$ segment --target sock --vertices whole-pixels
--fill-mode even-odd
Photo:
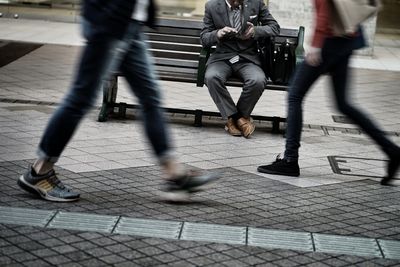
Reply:
[[[54,163],[38,159],[38,160],[34,161],[36,162],[32,165],[32,167],[37,175],[42,175],[47,173],[53,169]]]
[[[235,113],[228,117],[228,118],[232,118],[235,122],[236,121],[242,117],[242,115],[238,112],[236,113]]]

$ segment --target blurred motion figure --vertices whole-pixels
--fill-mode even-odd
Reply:
[[[79,200],[79,194],[64,186],[62,182],[58,179],[53,168],[83,118],[92,106],[103,81],[111,71],[120,70],[125,76],[132,91],[138,98],[142,109],[145,131],[155,154],[165,174],[165,182],[162,191],[166,200],[186,200],[192,192],[198,190],[202,186],[216,179],[216,175],[187,170],[177,162],[170,144],[167,126],[160,105],[160,92],[153,66],[152,60],[148,52],[142,30],[143,24],[154,26],[156,9],[153,0],[83,0],[83,34],[86,40],[86,45],[83,49],[77,71],[71,88],[49,122],[38,147],[38,158],[18,180],[18,184],[24,189],[47,200],[65,202]]]
[[[361,27],[354,33],[345,35],[337,33],[334,29],[338,29],[336,20],[332,19],[333,7],[329,1],[325,0],[314,0],[314,5],[316,24],[311,47],[303,63],[297,69],[290,86],[288,97],[288,107],[286,137],[286,146],[283,158],[277,157],[276,161],[271,164],[258,167],[258,171],[263,173],[292,176],[299,176],[300,172],[298,163],[300,142],[302,127],[302,103],[305,96],[308,91],[313,84],[321,75],[326,73],[330,75],[338,109],[361,127],[363,131],[369,135],[381,148],[388,158],[387,175],[382,179],[381,184],[386,185],[390,184],[400,166],[400,147],[395,144],[385,136],[383,132],[364,114],[349,101],[348,89],[349,67],[348,68],[350,58],[354,50],[362,48],[366,45]]]

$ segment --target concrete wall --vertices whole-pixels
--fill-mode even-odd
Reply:
[[[297,27],[301,25],[305,26],[306,32],[305,45],[306,49],[309,46],[313,27],[313,9],[312,0],[269,0],[269,7],[272,14],[283,27]],[[373,49],[374,39],[376,28],[376,17],[364,24],[364,28],[367,39],[370,46],[367,48],[359,52],[360,54],[367,55],[373,55]]]
[[[305,26],[306,32],[305,49],[309,46],[312,30],[314,26],[313,23],[313,0],[265,0],[265,3],[269,5],[269,8],[273,16],[275,17],[282,27],[296,28],[300,26],[300,25]],[[365,32],[370,46],[358,53],[365,55],[373,55],[373,46],[376,27],[376,18],[373,18],[364,25]],[[204,13],[204,7],[206,0],[196,0],[192,14],[200,18]],[[162,0],[159,4],[163,5]]]

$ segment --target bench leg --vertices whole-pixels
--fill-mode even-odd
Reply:
[[[202,125],[202,117],[203,111],[198,109],[196,109],[195,112],[195,117],[194,126],[197,127],[201,127]]]
[[[279,133],[280,131],[280,118],[278,117],[273,117],[272,120],[272,133]]]
[[[103,99],[102,104],[98,118],[98,122],[103,122],[107,121],[109,114],[113,112],[113,107],[116,101],[117,91],[118,91],[117,82],[117,76],[114,75],[108,80],[103,83]]]
[[[127,104],[123,102],[120,102],[118,106],[118,118],[120,119],[124,119],[126,118],[126,114]]]

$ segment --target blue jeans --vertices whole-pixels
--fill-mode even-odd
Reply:
[[[121,70],[134,94],[138,97],[142,112],[146,134],[149,139],[157,157],[161,160],[171,154],[166,124],[160,104],[160,92],[155,73],[154,75],[153,63],[148,51],[141,28],[142,26],[136,21],[131,22],[124,36],[121,40],[104,33],[99,28],[87,21],[83,22],[83,31],[87,42],[81,56],[75,79],[69,92],[50,120],[39,145],[38,154],[41,159],[55,163],[74,133],[82,119],[92,106],[95,101],[103,80],[109,77],[110,71]]]
[[[327,73],[330,75],[333,88],[338,109],[355,123],[359,125],[363,131],[367,133],[382,149],[385,153],[390,154],[397,150],[397,146],[387,138],[384,134],[368,117],[352,104],[349,100],[347,83],[349,75],[349,70],[348,65],[354,46],[351,39],[341,38],[331,38],[326,41],[321,51],[322,57],[322,62],[319,66],[313,67],[304,62],[298,67],[290,86],[288,97],[288,111],[286,135],[286,145],[284,158],[290,161],[294,161],[298,160],[303,118],[302,103],[305,96],[313,84],[322,74]]]

